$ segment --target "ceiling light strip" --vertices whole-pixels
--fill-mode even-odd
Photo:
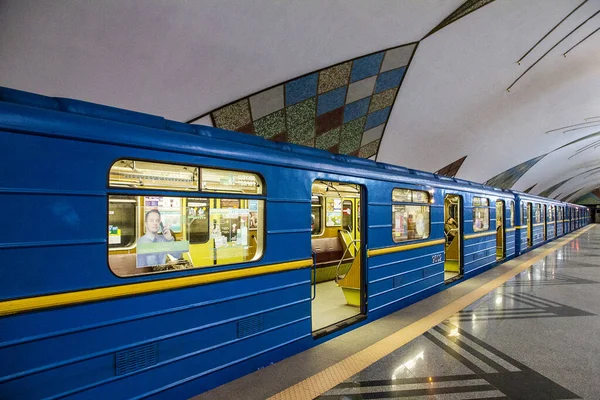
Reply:
[[[600,13],[600,9],[593,14],[593,15],[588,18],[565,36],[545,53],[519,76],[506,90],[508,91],[530,70],[549,53],[573,33],[595,16]]]
[[[517,64],[521,65],[520,64],[523,59],[536,47],[549,35],[560,25],[570,16],[588,1],[589,0],[584,0],[581,4],[574,9],[565,17],[559,22],[549,31],[532,47],[517,61]]]

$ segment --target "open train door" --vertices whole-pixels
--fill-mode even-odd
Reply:
[[[462,197],[454,194],[449,194],[445,196],[444,205],[444,222],[445,246],[444,269],[444,279],[447,284],[461,278],[464,273],[462,261],[462,238],[463,234],[462,230],[463,225],[462,214]]]
[[[500,260],[505,258],[505,212],[505,202],[502,200],[497,200],[496,203],[496,260]]]
[[[313,268],[311,280],[311,318],[313,337],[319,337],[335,331],[362,320],[366,314],[366,257],[364,240],[365,236],[363,227],[362,208],[365,203],[365,187],[357,184],[318,180],[312,186],[311,220],[312,224],[311,247],[313,258]]]

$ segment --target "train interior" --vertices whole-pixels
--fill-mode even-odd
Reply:
[[[314,334],[326,333],[347,325],[351,319],[360,315],[363,309],[362,283],[363,277],[361,231],[361,189],[360,185],[318,180],[312,184],[311,219],[311,248],[314,260],[312,280],[311,306],[312,310],[312,329]]]
[[[203,268],[247,262],[261,258],[264,240],[263,218],[264,212],[264,200],[248,198],[212,197],[198,197],[196,192],[187,196],[150,196],[110,195],[108,215],[109,231],[109,266],[117,276],[127,276],[197,267]],[[142,187],[152,189],[197,191],[200,184],[204,192],[225,193],[235,193],[239,197],[261,193],[263,186],[259,176],[244,172],[209,169],[120,159],[111,169],[111,186],[124,189]]]
[[[497,200],[496,203],[496,260],[500,260],[505,258],[505,232],[504,217],[505,203],[501,200]]]
[[[448,282],[458,279],[463,274],[461,262],[461,247],[462,229],[461,196],[450,194],[445,197],[444,204],[444,227],[445,241],[444,276],[445,281]]]

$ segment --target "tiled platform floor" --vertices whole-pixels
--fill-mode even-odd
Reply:
[[[432,399],[600,399],[600,262],[600,226],[595,226],[537,262],[515,277],[402,347],[395,350],[343,382],[334,382],[331,389],[320,395],[324,399],[364,399],[387,398]],[[555,241],[434,296],[274,365],[201,395],[197,399],[243,398],[248,399],[263,399],[276,394],[327,368],[420,319],[489,281],[556,245]],[[565,236],[569,239],[580,232]]]

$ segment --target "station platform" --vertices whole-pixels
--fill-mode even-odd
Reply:
[[[600,259],[600,225],[589,225],[417,303],[266,368],[194,397],[200,399],[368,399],[385,398],[442,399],[600,399]]]

